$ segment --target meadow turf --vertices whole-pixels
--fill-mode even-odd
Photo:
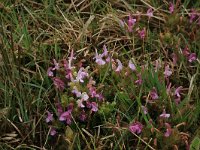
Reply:
[[[130,150],[134,149],[143,150],[185,150],[200,150],[200,144],[200,29],[200,1],[180,0],[163,1],[159,0],[1,0],[0,5],[0,150],[15,149],[37,149],[58,150],[72,149],[76,150],[89,149]]]

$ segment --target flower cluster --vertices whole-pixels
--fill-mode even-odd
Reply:
[[[80,122],[84,122],[91,115],[97,112],[99,108],[98,104],[100,104],[104,99],[101,91],[99,93],[96,87],[96,83],[90,75],[89,76],[88,68],[80,67],[77,69],[73,63],[74,58],[75,60],[73,49],[68,60],[64,59],[58,63],[54,58],[53,63],[53,67],[49,67],[47,71],[47,75],[52,79],[54,85],[58,92],[60,92],[61,96],[71,96],[71,101],[62,100],[62,99],[55,103],[56,108],[56,112],[51,114],[48,110],[47,113],[46,121],[48,124],[54,124],[54,123],[57,117],[60,122],[62,122],[67,125],[71,125],[73,121],[72,120],[72,115],[76,120],[77,118]],[[100,55],[95,56],[97,64],[101,65],[104,63],[101,57],[106,56],[107,56],[106,51],[106,47],[104,47],[104,53]],[[56,133],[56,128],[51,125],[50,126],[50,135],[55,135]],[[56,113],[56,117],[52,117],[55,115]]]

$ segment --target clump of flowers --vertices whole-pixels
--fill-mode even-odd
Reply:
[[[52,113],[48,111],[47,112],[46,122],[50,125],[50,135],[56,135],[56,128],[50,124],[56,124],[57,120],[66,125],[71,125],[73,122],[72,118],[75,118],[75,121],[85,122],[89,118],[99,110],[99,106],[102,102],[104,98],[101,91],[96,88],[96,83],[93,78],[89,73],[89,66],[85,68],[83,67],[79,67],[75,66],[74,62],[72,61],[76,59],[72,50],[69,59],[64,59],[59,62],[57,62],[54,58],[53,63],[53,67],[48,67],[47,74],[52,80],[56,90],[60,93],[61,97],[55,104],[56,108],[56,112]],[[107,56],[107,50],[105,46],[103,55],[96,52],[95,58],[98,65],[103,65],[107,62],[102,59]],[[61,98],[69,95],[70,99]],[[117,69],[120,71],[120,68]]]
[[[143,126],[140,122],[134,122],[130,124],[129,128],[130,132],[137,134],[140,134],[142,132]]]

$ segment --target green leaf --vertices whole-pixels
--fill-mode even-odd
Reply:
[[[200,138],[199,137],[195,137],[192,142],[190,146],[190,150],[199,150],[200,148]]]

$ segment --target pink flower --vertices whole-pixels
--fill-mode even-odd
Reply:
[[[117,69],[114,71],[119,72],[121,71],[123,67],[121,62],[118,58],[116,61],[117,61],[118,65]]]
[[[142,83],[142,77],[140,72],[138,75],[137,73],[138,80],[135,81],[135,84],[141,85]]]
[[[101,93],[97,93],[96,88],[96,87],[91,86],[87,87],[89,88],[89,93],[91,97],[91,98],[95,98],[94,97],[99,99],[97,100],[102,100],[103,98],[102,94]]]
[[[57,113],[58,111],[58,116],[59,116],[63,113],[63,109],[59,101],[57,104],[56,102]]]
[[[141,39],[144,39],[146,35],[146,31],[144,27],[143,29],[138,31],[139,35]]]
[[[60,66],[59,68],[59,63],[57,63],[57,62],[54,58],[53,60],[54,64],[54,68],[51,70],[59,70]]]
[[[55,86],[58,90],[63,91],[65,87],[65,85],[63,81],[59,78],[58,77],[54,77],[53,80],[53,82]]]
[[[168,65],[166,66],[165,67],[165,71],[164,72],[165,78],[167,78],[172,75],[172,72],[170,68],[169,69],[169,65]]]
[[[161,113],[160,117],[165,119],[170,117],[170,114],[167,114],[164,108],[162,115]]]
[[[129,128],[130,132],[134,133],[139,134],[142,132],[143,126],[140,122],[135,122],[131,124],[130,124]]]
[[[83,79],[86,77],[88,77],[88,73],[85,71],[83,67],[81,67],[78,72],[75,82],[79,82],[83,83],[85,81]]]
[[[50,127],[50,135],[53,136],[57,133],[55,128],[54,127]]]
[[[71,110],[69,110],[64,112],[60,115],[59,120],[62,121],[66,121],[67,124],[71,124]]]
[[[153,17],[153,12],[152,8],[149,8],[147,11],[147,15],[149,18]]]
[[[99,65],[105,65],[106,62],[104,61],[102,57],[103,57],[102,54],[98,54],[96,49],[96,54],[94,58],[95,60],[96,58],[95,62]]]
[[[180,86],[179,87],[175,89],[175,91],[174,95],[178,97],[181,97],[180,92],[183,88],[184,87]]]
[[[95,96],[99,101],[103,100],[104,97],[103,97],[102,93],[98,93],[100,94],[96,94],[96,96]]]
[[[192,53],[188,56],[188,60],[191,64],[191,62],[196,61],[197,57],[195,53]]]
[[[129,68],[133,71],[137,70],[136,69],[135,65],[133,64],[131,60],[129,60],[129,65],[128,63]]]
[[[146,106],[141,106],[143,113],[146,114],[148,113],[148,110]]]
[[[165,137],[169,137],[170,136],[172,132],[171,125],[169,123],[165,123],[166,129],[167,127],[166,131],[164,135]]]
[[[51,67],[49,67],[47,71],[47,74],[49,77],[53,77],[54,75],[52,70],[54,69]]]
[[[92,102],[91,105],[92,108],[90,109],[94,112],[97,112],[98,111],[98,107],[96,103],[97,102]]]
[[[169,10],[171,14],[174,12],[174,4],[170,2],[169,5]]]
[[[52,121],[53,121],[53,114],[48,111],[47,110],[47,115],[46,122],[48,123]]]
[[[65,76],[66,78],[71,80],[72,82],[73,80],[72,70],[71,70],[72,68],[73,67],[69,66],[69,64],[66,59],[63,60],[63,64],[65,71]]]
[[[128,31],[131,32],[133,31],[133,26],[135,25],[136,21],[136,19],[133,19],[131,15],[129,13],[128,26]]]
[[[89,90],[90,94],[92,98],[97,97],[98,97],[98,95],[96,91],[96,88],[94,87],[90,87]]]
[[[113,61],[113,59],[109,58],[111,57],[109,55],[106,59],[106,62],[110,62],[112,60]]]
[[[190,18],[190,23],[192,23],[195,19],[197,15],[197,12],[193,9],[191,9],[191,12],[189,16]]]
[[[103,48],[104,52],[102,53],[102,57],[104,57],[108,55],[108,51],[106,45],[103,45]]]
[[[186,46],[183,51],[182,51],[184,56],[188,57],[190,53],[189,50],[190,49]]]
[[[81,95],[81,99],[78,99],[77,101],[78,107],[83,108],[86,106],[84,105],[83,102],[88,100],[89,98],[88,94],[85,92],[84,91]]]
[[[150,98],[151,96],[152,100],[155,100],[159,98],[159,97],[155,88],[155,87],[151,90],[150,94]]]
[[[72,92],[72,93],[76,95],[76,97],[81,97],[81,92],[79,92],[76,86],[74,86]]]
[[[179,104],[181,100],[181,96],[180,93],[183,87],[182,86],[178,86],[180,87],[176,88],[174,93],[175,97],[175,103],[178,105]]]

